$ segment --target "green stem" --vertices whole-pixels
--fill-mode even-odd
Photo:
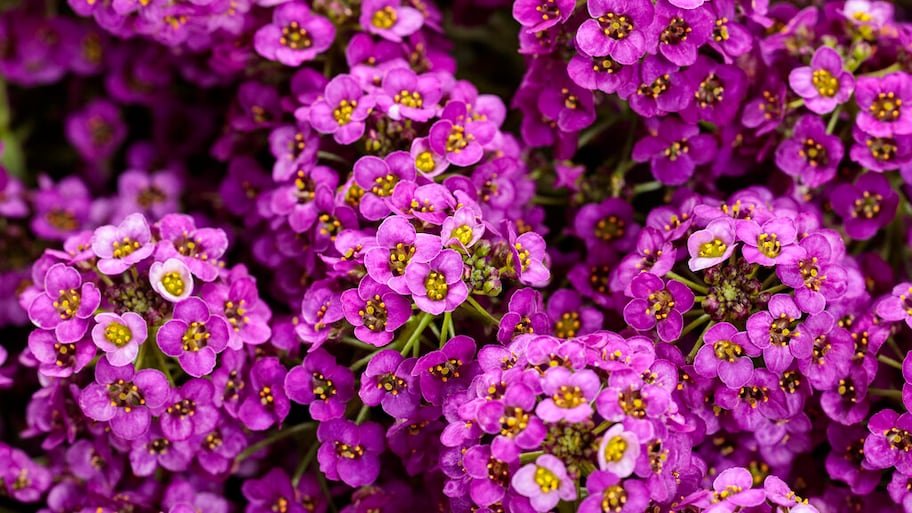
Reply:
[[[367,365],[370,361],[376,354],[382,350],[383,349],[376,350],[356,361],[350,365],[350,369],[356,371]]]
[[[693,290],[698,292],[703,295],[708,294],[708,288],[695,282],[683,277],[672,271],[666,273],[667,277],[674,279],[686,285]]]
[[[329,508],[332,513],[338,513],[338,510],[335,504],[332,496],[329,489],[325,476],[322,472],[318,472],[317,475],[319,484],[321,489],[327,501]]]
[[[892,336],[887,339],[887,343],[898,357],[903,360],[906,356],[906,353],[902,351],[893,337]]]
[[[799,108],[803,106],[804,106],[804,99],[800,98],[793,101],[786,105],[787,109],[791,110]]]
[[[882,77],[888,74],[893,72],[902,70],[902,66],[899,62],[892,65],[882,69],[858,75],[860,77]]]
[[[879,396],[898,400],[902,401],[902,391],[898,390],[891,390],[876,388],[869,388],[867,392],[871,395]]]
[[[790,287],[784,284],[779,284],[769,289],[763,290],[762,289],[761,293],[765,293],[774,294],[781,291],[788,289]]]
[[[880,362],[899,370],[902,370],[902,362],[896,360],[885,355],[879,354],[881,355],[877,355],[877,360]]]
[[[451,337],[455,335],[455,332],[449,331],[452,324],[452,312],[445,312],[443,320],[441,324],[440,333],[439,344],[441,348],[448,339],[447,336]]]
[[[650,192],[661,189],[664,185],[660,182],[656,181],[651,181],[649,182],[641,183],[634,186],[632,190],[634,196],[647,192]]]
[[[709,320],[710,318],[709,314],[704,313],[699,317],[693,321],[683,328],[681,335],[682,337]]]
[[[480,314],[495,326],[500,326],[500,319],[496,318],[489,312],[485,309],[470,295],[467,298],[467,302]]]
[[[522,464],[529,463],[536,460],[540,456],[545,452],[542,451],[536,451],[532,452],[522,453],[520,456],[520,460]]]
[[[366,420],[370,412],[370,408],[367,404],[363,404],[355,420],[356,424],[361,424]]]
[[[236,461],[240,462],[244,460],[264,448],[278,441],[309,429],[316,427],[316,422],[305,422],[286,429],[280,430],[276,432],[271,436],[264,439],[252,445],[236,457]]]
[[[400,352],[403,356],[407,355],[412,348],[413,344],[417,343],[423,333],[424,330],[431,321],[434,315],[426,312],[423,312],[416,327]]]
[[[606,421],[602,423],[598,426],[592,430],[592,435],[596,436],[600,434],[605,431],[613,425],[616,423]]]
[[[828,122],[826,130],[826,134],[832,134],[833,130],[834,130],[839,118],[843,105],[839,104],[835,109],[832,114]]]
[[[704,343],[704,338],[705,334],[715,323],[714,321],[710,321],[706,326],[703,331],[698,338],[693,347],[687,356],[687,362],[693,362],[694,359],[697,353]]]
[[[306,471],[316,455],[317,451],[320,446],[320,443],[314,442],[299,464],[296,470],[292,480],[293,487],[297,487],[303,475]]]
[[[354,347],[360,349],[368,350],[371,351],[376,350],[376,347],[365,343],[358,340],[352,337],[343,337],[340,341],[346,344]]]

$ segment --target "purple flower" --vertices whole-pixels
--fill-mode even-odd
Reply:
[[[708,9],[701,7],[694,9],[685,9],[673,6],[668,0],[663,0],[656,3],[655,20],[646,32],[646,41],[658,41],[658,51],[669,61],[678,66],[689,66],[695,63],[697,59],[697,53],[701,46],[708,42],[713,32],[713,21]]]
[[[522,288],[515,291],[510,297],[508,304],[508,311],[501,318],[497,336],[498,341],[505,344],[512,340],[515,336],[525,333],[545,334],[548,329],[548,316],[545,312],[540,292],[530,288]]]
[[[766,495],[763,489],[752,489],[754,480],[750,472],[746,468],[736,467],[727,469],[719,474],[713,482],[713,492],[711,500],[714,506],[706,510],[714,512],[733,511],[740,507],[745,508],[758,506],[766,500]]]
[[[516,237],[514,223],[507,223],[508,240],[510,251],[507,263],[516,273],[518,279],[522,284],[533,287],[541,287],[546,285],[550,279],[551,274],[544,261],[546,257],[546,245],[542,236],[534,231],[526,232]]]
[[[878,302],[875,307],[875,311],[877,315],[887,321],[899,321],[904,320],[909,327],[912,328],[912,283],[907,282],[896,285],[892,290],[891,295],[885,297]]]
[[[261,27],[254,36],[254,47],[259,54],[268,59],[290,66],[296,67],[307,61],[311,60],[331,46],[335,37],[336,30],[333,24],[324,17],[313,14],[307,4],[295,1],[286,3],[276,8],[273,14],[272,23]]]
[[[146,322],[140,315],[133,312],[126,312],[121,315],[110,313],[100,313],[95,316],[96,325],[92,328],[92,338],[96,346],[105,352],[105,356],[110,364],[117,367],[132,364],[138,355],[139,347],[147,339],[148,331]]]
[[[613,248],[619,251],[628,251],[633,247],[639,227],[633,221],[633,207],[627,202],[618,198],[608,198],[600,203],[584,205],[579,211],[574,220],[574,229],[577,236],[583,239],[589,251],[609,251]]]
[[[602,328],[604,316],[598,308],[583,305],[582,299],[578,293],[569,289],[560,289],[553,292],[548,300],[546,308],[546,314],[553,324],[551,331],[558,338],[567,339],[587,335]],[[548,330],[543,330],[542,333],[548,333]]]
[[[735,226],[735,231],[738,239],[744,243],[742,251],[745,261],[771,267],[781,263],[794,263],[800,255],[800,251],[795,244],[797,236],[797,230],[793,221],[785,217],[781,218],[773,218],[763,222],[762,226],[752,219],[738,220]]]
[[[360,282],[357,290],[351,289],[342,294],[342,305],[346,318],[355,328],[355,337],[364,342],[379,347],[386,345],[392,341],[395,330],[404,325],[411,315],[410,303],[403,297],[393,292],[390,288],[375,281],[366,275]]]
[[[358,425],[347,419],[335,419],[320,423],[317,429],[317,436],[321,444],[317,454],[320,470],[330,480],[340,480],[352,487],[358,487],[371,484],[378,478],[380,471],[379,455],[385,450],[384,431],[379,424],[368,422]]]
[[[182,260],[175,258],[169,258],[163,262],[153,262],[150,267],[149,272],[149,278],[153,289],[161,295],[165,299],[173,303],[178,303],[190,297],[193,291],[193,278],[189,268],[184,263]]]
[[[97,362],[95,370],[95,382],[87,386],[79,396],[79,406],[87,417],[100,422],[110,421],[110,426],[113,433],[127,440],[135,440],[141,437],[148,431],[152,418],[151,409],[158,409],[167,401],[170,389],[165,377],[159,370],[149,369],[135,371],[132,365],[115,367],[108,363],[106,358]]]
[[[845,270],[834,261],[833,255],[834,251],[829,240],[823,234],[815,233],[803,238],[799,244],[804,253],[795,264],[780,264],[776,269],[777,274],[783,283],[795,289],[795,300],[799,307],[807,313],[817,313],[823,311],[827,301],[842,297],[847,287],[847,275]]]
[[[825,183],[833,177],[844,153],[844,147],[838,136],[828,135],[823,122],[819,117],[812,115],[805,115],[796,123],[792,137],[784,140],[776,150],[775,159],[776,165],[785,173],[800,180],[803,184],[812,187]]]
[[[137,213],[127,216],[118,226],[108,225],[99,227],[95,232],[92,238],[92,249],[99,258],[97,265],[99,270],[104,273],[110,275],[120,274],[147,257],[153,252],[154,246],[151,242],[151,233],[148,223],[142,214]]]
[[[827,472],[832,478],[848,483],[853,493],[864,495],[872,492],[880,480],[880,472],[870,469],[865,465],[864,444],[867,433],[861,425],[848,426],[832,423],[827,428],[826,432],[828,441],[833,449],[827,456],[825,462]]]
[[[141,170],[128,170],[118,177],[118,210],[123,217],[136,212],[141,212],[153,218],[158,218],[167,214],[175,212],[179,209],[179,202],[180,196],[183,191],[181,177],[177,172],[170,170],[164,170],[150,174]]]
[[[647,0],[593,0],[586,3],[591,19],[584,21],[577,31],[576,40],[579,49],[590,56],[610,56],[620,64],[629,65],[636,63],[653,45],[647,38],[646,31],[653,22],[655,13],[652,3]]]
[[[661,120],[656,128],[650,131],[650,135],[638,141],[634,147],[632,157],[636,162],[650,162],[652,173],[656,179],[666,185],[681,185],[691,178],[697,166],[711,162],[716,155],[717,145],[712,135],[701,134],[698,125],[685,123],[674,117],[666,117]]]
[[[794,358],[805,359],[810,357],[813,349],[813,342],[810,337],[802,335],[798,328],[802,313],[790,295],[783,294],[775,294],[768,303],[768,311],[760,311],[752,315],[747,321],[747,333],[752,343],[763,350],[763,355],[767,368],[774,372],[784,372],[791,364]]]
[[[403,6],[400,0],[367,0],[361,4],[361,14],[359,20],[360,25],[369,32],[390,41],[398,43],[404,38],[419,30],[424,23],[424,17],[418,9],[408,6]]]
[[[631,93],[626,97],[632,110],[641,116],[647,118],[655,117],[666,113],[679,112],[686,108],[693,100],[694,88],[689,83],[686,76],[680,73],[678,67],[666,61],[663,57],[648,55],[638,67],[640,72],[632,83],[636,86],[622,91]]]
[[[633,473],[637,459],[640,454],[640,442],[635,434],[625,430],[623,424],[615,424],[604,433],[598,452],[598,461],[600,469],[621,478],[627,477]]]
[[[413,182],[416,178],[416,171],[409,154],[402,151],[391,152],[384,160],[373,156],[362,156],[354,165],[353,174],[355,181],[364,191],[359,203],[359,210],[368,220],[378,220],[387,217],[391,212],[390,200],[394,190],[401,181]]]
[[[64,264],[54,264],[47,272],[44,278],[44,291],[33,298],[28,308],[29,319],[39,328],[54,330],[57,340],[65,344],[79,341],[85,334],[89,325],[89,318],[101,304],[101,294],[93,282],[83,282],[81,275],[75,269]]]
[[[236,458],[248,445],[247,440],[240,426],[233,420],[229,418],[219,420],[216,427],[207,433],[199,435],[191,439],[191,443],[197,448],[197,461],[202,469],[212,475],[218,475],[223,474],[230,469]]]
[[[54,477],[50,469],[33,461],[24,451],[13,447],[9,447],[5,444],[0,444],[0,461],[2,465],[0,472],[0,488],[5,496],[12,498],[12,500],[27,503],[36,503],[40,501],[52,484]],[[47,501],[53,500],[49,496]]]
[[[302,365],[294,368],[285,376],[284,388],[288,398],[300,404],[310,405],[309,410],[312,418],[321,422],[342,417],[348,402],[354,395],[354,378],[352,372],[346,367],[337,364],[335,358],[322,349],[316,349],[308,354],[304,359]]]
[[[869,239],[877,234],[879,230],[888,224],[894,219],[899,203],[899,196],[892,188],[887,177],[877,173],[866,173],[858,178],[854,184],[841,184],[831,191],[830,202],[835,212],[842,217],[846,234],[854,239],[861,240]]]
[[[739,111],[749,83],[747,75],[740,67],[716,62],[706,56],[702,55],[697,58],[696,63],[685,71],[686,79],[692,91],[692,102],[680,113],[684,120],[691,123],[702,121],[710,122],[718,126],[725,126],[734,121]]]
[[[736,243],[733,223],[729,217],[720,217],[710,222],[706,228],[692,233],[688,239],[687,244],[688,251],[691,257],[688,263],[690,270],[697,271],[714,266],[727,260],[734,250]]]
[[[586,485],[588,496],[580,503],[579,513],[603,513],[607,512],[620,513],[638,513],[645,510],[649,502],[650,493],[646,486],[639,479],[624,479],[609,471],[598,470],[587,476]]]
[[[807,377],[809,384],[817,390],[829,390],[833,388],[839,379],[846,375],[853,355],[854,344],[848,332],[843,328],[836,325],[836,321],[829,312],[824,311],[817,314],[813,314],[797,327],[802,337],[806,337],[812,341],[813,345],[810,357],[798,360],[798,367],[802,374]]]
[[[220,283],[205,283],[199,293],[209,306],[211,312],[223,314],[230,327],[228,346],[234,349],[240,349],[244,343],[255,345],[261,344],[267,341],[272,333],[269,323],[271,312],[267,304],[259,298],[255,280],[247,274],[246,270],[240,266],[234,269],[229,277],[230,286]]]
[[[465,252],[482,238],[485,233],[486,225],[481,210],[477,207],[465,205],[456,209],[452,216],[447,217],[442,223],[440,236],[442,241],[445,246],[455,246],[459,249]]]
[[[547,369],[542,379],[542,391],[546,397],[536,408],[536,413],[543,421],[554,423],[560,421],[575,423],[581,422],[589,418],[593,413],[593,409],[590,403],[594,400],[599,391],[601,385],[597,375],[593,371],[586,369],[575,372],[561,366]]]
[[[431,119],[436,112],[443,93],[443,88],[440,80],[436,75],[430,74],[419,75],[408,68],[396,68],[388,71],[383,78],[381,91],[378,91],[377,105],[393,120],[409,119],[419,122],[425,122]]]
[[[870,433],[864,441],[864,458],[870,468],[883,469],[894,467],[901,473],[908,476],[912,473],[912,419],[912,414],[906,413],[900,414],[892,410],[884,409],[873,415],[868,422],[868,429]]]
[[[28,334],[28,348],[35,360],[39,361],[39,372],[45,376],[65,378],[79,372],[92,362],[96,354],[96,349],[86,338],[67,343],[59,342],[53,331],[37,329]],[[4,388],[13,382],[10,378],[0,374],[0,388]],[[0,352],[0,366],[6,359],[6,349]]]
[[[526,31],[537,33],[561,23],[569,17],[574,9],[574,3],[569,0],[519,0],[513,3],[512,12],[514,19],[522,25]]]
[[[416,305],[423,311],[431,314],[438,315],[444,312],[451,312],[464,302],[468,296],[468,288],[463,280],[464,264],[459,253],[451,249],[444,249],[428,263],[412,261],[407,266],[405,272],[405,281]]]
[[[904,72],[895,72],[882,77],[859,77],[856,82],[855,96],[859,109],[856,120],[857,126],[866,133],[876,137],[888,137],[894,135],[912,134],[912,112],[906,106],[912,99],[912,79]]]
[[[157,342],[163,353],[169,356],[177,357],[182,369],[190,375],[196,377],[210,374],[215,367],[216,355],[227,347],[229,339],[229,327],[224,318],[217,315],[212,315],[206,302],[197,297],[191,297],[175,305],[172,319],[166,322],[157,333]]]
[[[631,282],[630,289],[632,300],[628,302],[623,311],[624,320],[635,329],[642,331],[650,330],[655,326],[660,339],[666,342],[673,342],[680,336],[683,326],[683,314],[689,311],[694,302],[694,294],[687,286],[673,279],[665,283],[660,277],[648,272],[639,273]]]
[[[726,63],[730,63],[734,59],[748,52],[753,44],[753,36],[743,24],[739,23],[735,13],[735,0],[715,0],[709,6],[715,17],[710,46],[721,54]],[[669,0],[674,5],[681,6],[682,0]],[[688,3],[704,3],[700,0],[694,1],[684,0]]]
[[[464,383],[471,379],[471,372],[477,345],[473,339],[464,335],[458,335],[447,341],[440,350],[432,351],[421,357],[415,364],[412,375],[419,378],[419,387],[422,395],[430,404],[439,405],[443,394],[444,388],[456,384]]]
[[[850,150],[850,159],[869,170],[882,172],[904,167],[912,160],[912,135],[897,135],[885,137],[875,137],[867,134],[855,125],[852,132],[855,143]]]
[[[126,137],[127,133],[127,128],[121,117],[117,106],[106,100],[93,100],[85,109],[70,116],[66,122],[66,134],[69,141],[77,150],[83,158],[89,161],[103,160],[111,157]]]
[[[399,216],[390,216],[382,222],[377,231],[377,247],[371,248],[365,255],[365,266],[368,273],[375,281],[386,284],[399,294],[408,294],[409,290],[406,281],[405,273],[410,263],[415,262],[428,263],[440,253],[442,246],[439,237],[423,233],[417,233],[416,229],[406,218]]]
[[[371,406],[381,405],[384,411],[395,418],[408,418],[414,413],[418,406],[421,398],[417,389],[417,379],[412,374],[416,360],[412,359],[405,360],[399,352],[394,350],[383,350],[376,354],[370,361],[361,377],[360,384],[359,396],[364,404]]]
[[[517,471],[519,464],[518,460],[506,461],[493,454],[491,446],[485,445],[476,445],[469,448],[464,455],[462,463],[466,473],[471,479],[469,486],[469,495],[474,502],[481,506],[489,506],[503,499],[510,484],[509,477]]]
[[[562,75],[555,78],[553,82],[549,82],[538,95],[537,104],[539,110],[546,118],[556,121],[558,129],[565,132],[572,132],[581,130],[591,125],[596,119],[593,94]]]
[[[205,379],[195,378],[189,380],[179,388],[172,389],[169,399],[157,413],[160,418],[161,431],[167,439],[174,441],[187,440],[194,436],[209,434],[220,422],[219,410],[213,405],[214,387],[211,382]]]
[[[351,75],[341,74],[336,76],[327,84],[322,97],[311,105],[309,117],[310,122],[314,129],[325,134],[332,134],[336,142],[345,145],[350,144],[361,138],[365,129],[365,120],[372,110],[375,101],[373,96],[364,94],[360,85]]]
[[[288,513],[303,513],[307,511],[298,499],[291,480],[286,472],[280,467],[274,467],[260,479],[251,479],[244,481],[241,490],[244,497],[248,502],[244,513],[273,513],[277,512]]]
[[[211,228],[196,228],[194,221],[190,216],[182,214],[170,214],[161,219],[158,224],[159,234],[162,240],[157,244],[155,256],[157,260],[164,261],[170,258],[176,258],[182,261],[194,275],[204,281],[213,281],[219,274],[219,260],[226,250],[228,245],[227,236],[223,230]]]
[[[545,454],[538,457],[535,462],[525,465],[514,474],[511,481],[513,488],[520,494],[529,498],[532,506],[537,511],[543,513],[552,510],[562,500],[571,501],[577,498],[574,480],[569,477],[564,463],[554,455]]]
[[[290,411],[290,404],[284,389],[286,370],[277,357],[265,357],[257,361],[250,369],[250,377],[246,395],[238,410],[238,417],[248,429],[256,431],[266,430],[274,424],[281,424]]]
[[[805,106],[811,111],[817,114],[826,114],[830,112],[838,105],[845,102],[851,97],[854,87],[853,75],[843,69],[843,60],[837,51],[827,46],[822,46],[815,52],[809,66],[801,67],[792,69],[789,75],[789,84],[794,91],[805,100]]]
[[[494,138],[496,131],[495,125],[489,121],[473,121],[468,112],[468,107],[466,103],[461,101],[450,101],[446,105],[440,115],[440,120],[434,123],[430,129],[428,139],[430,147],[435,153],[445,156],[447,161],[454,165],[464,167],[472,165],[480,161],[483,155],[483,145],[488,143]]]
[[[731,323],[723,322],[711,326],[703,336],[703,345],[698,351],[694,361],[694,370],[702,376],[709,378],[718,376],[725,385],[732,389],[740,388],[750,381],[753,370],[753,364],[749,358],[761,355],[760,349],[752,343],[745,332],[739,332]]]
[[[193,458],[194,454],[187,441],[172,440],[162,434],[157,424],[153,424],[151,429],[143,436],[133,441],[129,456],[131,467],[134,475],[141,477],[147,477],[153,475],[159,467],[174,472],[181,472],[187,469]]]

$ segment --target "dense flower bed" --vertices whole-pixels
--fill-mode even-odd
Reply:
[[[438,5],[425,0],[13,0],[0,3],[0,499],[0,511],[78,512],[357,513],[402,512],[759,513],[912,512],[912,251],[912,28],[903,5],[884,1],[648,0],[462,0]]]

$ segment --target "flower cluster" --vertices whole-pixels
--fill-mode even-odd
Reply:
[[[294,513],[434,511],[528,513],[747,513],[912,512],[912,223],[912,27],[902,6],[878,0],[811,2],[724,0],[466,0],[438,4],[424,0],[55,0],[0,4],[0,404],[0,510]]]

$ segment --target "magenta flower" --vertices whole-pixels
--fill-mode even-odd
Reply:
[[[574,3],[569,0],[517,0],[512,7],[512,14],[515,20],[521,24],[527,32],[540,32],[561,23],[569,17],[574,9]]]
[[[405,281],[416,305],[423,311],[436,315],[454,310],[465,301],[469,293],[468,288],[463,280],[464,263],[459,253],[451,249],[443,249],[434,259],[427,263],[413,261],[409,263],[405,270]]]
[[[884,469],[894,467],[904,475],[912,474],[912,420],[912,414],[906,413],[901,414],[889,409],[880,411],[872,416],[868,423],[869,434],[864,443],[864,455],[866,463],[872,468]]]
[[[431,149],[436,153],[445,156],[446,160],[452,164],[463,167],[472,165],[480,161],[483,155],[483,146],[491,141],[495,137],[496,127],[492,122],[484,120],[475,121],[469,116],[467,103],[460,101],[450,101],[446,105],[440,115],[440,120],[432,125],[429,132],[428,141]]]
[[[734,467],[720,473],[713,482],[713,491],[711,502],[716,505],[706,511],[716,512],[733,511],[740,507],[745,508],[758,506],[766,500],[766,495],[763,489],[752,489],[754,480],[750,472],[746,468]]]
[[[47,272],[44,278],[44,290],[32,299],[28,307],[28,316],[32,323],[41,328],[54,331],[58,341],[65,344],[78,341],[85,335],[90,323],[89,319],[101,303],[101,294],[93,282],[83,282],[81,275],[75,269],[64,264],[54,264]]]
[[[66,121],[66,135],[68,140],[77,150],[84,159],[91,161],[107,159],[113,155],[127,135],[127,127],[121,118],[119,110],[115,103],[100,99],[92,102],[82,111],[72,114]]]
[[[796,245],[797,230],[793,221],[787,218],[773,218],[766,221],[761,225],[752,219],[739,220],[735,225],[735,231],[738,238],[743,243],[742,252],[745,261],[771,267],[781,263],[794,263],[800,255],[800,251]]]
[[[575,500],[577,496],[574,481],[568,476],[566,467],[560,459],[550,454],[545,454],[538,457],[535,462],[525,465],[514,474],[511,481],[513,488],[521,495],[528,497],[534,510],[543,513],[553,510],[561,500],[570,501]]]
[[[626,201],[616,198],[608,198],[600,203],[584,205],[579,211],[574,220],[574,229],[577,236],[584,240],[589,251],[609,251],[613,248],[619,251],[628,251],[633,247],[639,228],[633,221],[633,207]]]
[[[912,329],[912,283],[902,283],[895,286],[892,290],[891,295],[885,297],[878,302],[875,307],[875,311],[877,315],[887,321],[905,321],[908,326]]]
[[[717,145],[713,136],[709,134],[701,134],[698,126],[681,121],[674,117],[666,117],[660,121],[657,127],[647,136],[636,143],[631,157],[638,162],[649,162],[654,177],[665,185],[681,185],[691,178],[697,166],[711,162],[716,155]]]
[[[417,386],[417,378],[412,375],[416,360],[412,358],[405,360],[399,352],[394,350],[383,350],[376,354],[370,361],[361,377],[359,396],[364,403],[370,406],[381,405],[384,411],[394,418],[410,418],[420,403],[421,398]]]
[[[267,304],[259,298],[256,282],[254,278],[248,275],[246,269],[235,268],[229,277],[229,285],[216,282],[203,284],[199,295],[208,305],[211,312],[215,314],[223,315],[229,326],[229,340],[228,347],[239,350],[244,344],[259,345],[270,339],[272,332],[269,323],[272,314]]]
[[[65,343],[60,342],[52,331],[40,329],[35,329],[28,336],[28,348],[35,360],[39,363],[38,368],[39,372],[45,376],[61,378],[69,377],[85,368],[96,356],[96,347],[86,339]],[[0,388],[4,388],[13,382],[9,377],[0,374]],[[5,348],[0,353],[0,366],[6,359],[7,354]]]
[[[858,178],[854,184],[841,184],[832,190],[830,200],[833,209],[843,220],[846,234],[855,239],[862,240],[869,239],[877,234],[879,230],[887,225],[894,219],[899,203],[899,196],[893,189],[887,177],[876,173],[866,173]]]
[[[143,436],[148,430],[152,420],[152,414],[150,410],[159,408],[167,401],[170,389],[165,377],[159,370],[149,369],[135,371],[132,365],[113,367],[105,358],[96,363],[95,374],[96,382],[87,386],[79,396],[79,405],[86,416],[100,422],[109,422],[113,433],[127,440],[134,440]]]
[[[159,234],[162,240],[157,244],[155,255],[157,260],[164,261],[170,258],[175,258],[183,262],[192,273],[203,281],[213,281],[218,275],[220,270],[219,260],[227,249],[228,243],[227,236],[223,230],[211,228],[196,228],[195,223],[190,216],[182,214],[171,214],[162,218],[158,224]],[[177,297],[181,294],[171,293]]]
[[[226,348],[229,340],[229,327],[224,318],[211,313],[207,304],[201,298],[191,297],[175,305],[172,319],[166,322],[158,331],[157,342],[163,353],[169,356],[177,357],[182,369],[190,375],[196,377],[210,374],[215,367],[216,355]]]
[[[312,13],[307,4],[295,1],[278,6],[273,13],[272,23],[261,27],[254,36],[254,47],[258,53],[267,59],[280,62],[288,66],[296,67],[307,61],[311,60],[331,46],[335,37],[336,30],[333,24],[327,19]]]
[[[322,97],[312,104],[309,116],[310,122],[314,129],[321,133],[332,134],[337,143],[345,145],[355,142],[364,134],[365,126],[365,121],[372,109],[375,101],[373,96],[364,94],[360,85],[351,75],[341,74],[336,76],[327,84]]]
[[[795,301],[802,310],[808,313],[820,313],[825,307],[827,302],[842,297],[848,285],[848,277],[845,269],[835,261],[833,248],[829,240],[822,234],[816,233],[808,236],[800,241],[799,246],[804,253],[795,264],[780,264],[776,269],[777,274],[783,283],[795,289]]]
[[[154,249],[151,239],[150,227],[142,214],[136,213],[128,216],[117,226],[108,225],[97,228],[92,238],[92,249],[99,258],[97,265],[99,270],[105,274],[112,275],[120,274],[150,255]]]
[[[401,181],[413,182],[418,175],[408,153],[401,151],[391,152],[385,159],[368,155],[360,158],[354,165],[353,174],[355,181],[364,191],[359,203],[359,209],[362,215],[369,220],[378,220],[387,217],[391,211],[390,200],[394,190]]]
[[[747,334],[753,344],[757,347],[762,349],[766,367],[774,372],[784,372],[791,364],[794,358],[805,359],[810,357],[813,349],[813,340],[808,336],[804,336],[797,327],[803,314],[791,296],[784,294],[775,294],[768,303],[768,311],[760,311],[752,315],[747,321]]]
[[[392,341],[395,330],[405,324],[411,315],[411,308],[408,300],[392,291],[389,287],[373,280],[369,276],[365,276],[360,282],[357,290],[351,289],[344,292],[341,299],[343,310],[347,319],[355,328],[355,336],[363,342],[379,347],[386,345]]]
[[[861,130],[875,137],[888,137],[892,135],[901,135],[912,134],[912,113],[907,106],[912,100],[912,78],[904,72],[895,72],[882,77],[859,77],[856,82],[855,98],[859,108],[856,123]]]
[[[284,388],[289,399],[300,404],[309,405],[310,416],[321,422],[343,417],[348,402],[354,395],[354,376],[347,367],[337,364],[335,358],[322,349],[316,349],[308,354],[304,359],[301,366],[294,367],[285,377]]]
[[[163,262],[153,262],[150,267],[149,272],[149,276],[152,288],[167,300],[173,303],[178,303],[188,298],[193,293],[193,278],[189,268],[184,264],[182,260],[175,258],[169,258]]]
[[[830,112],[838,105],[847,101],[852,95],[854,88],[854,78],[852,74],[844,70],[842,58],[836,50],[827,46],[822,46],[815,52],[809,66],[794,68],[789,75],[789,84],[794,91],[805,100],[805,106],[811,111],[817,114],[826,114]]]
[[[371,484],[378,478],[380,471],[379,455],[385,450],[384,430],[379,424],[368,422],[358,425],[347,419],[336,419],[320,423],[317,429],[317,437],[321,443],[317,456],[321,471],[331,480],[342,481],[350,486],[357,487]]]
[[[405,217],[393,215],[387,218],[380,225],[377,231],[377,247],[371,248],[365,255],[365,266],[368,273],[375,281],[386,284],[399,294],[408,294],[409,290],[406,281],[405,273],[410,263],[415,262],[428,263],[440,253],[442,246],[439,237],[423,233],[418,233],[413,225]]]
[[[547,257],[546,250],[546,245],[543,237],[534,231],[526,232],[516,237],[514,223],[507,223],[508,240],[510,251],[507,264],[516,272],[518,280],[525,285],[533,287],[541,287],[547,284],[551,277],[551,273],[544,261]]]
[[[475,342],[472,338],[465,335],[458,335],[447,341],[440,350],[432,351],[418,359],[412,371],[412,375],[418,377],[420,391],[425,400],[434,405],[439,405],[444,395],[444,390],[456,384],[463,384],[472,379],[471,372],[477,347]]]
[[[904,167],[912,160],[912,134],[904,135],[896,135],[885,137],[877,137],[867,134],[857,126],[853,126],[852,134],[855,143],[851,148],[849,154],[852,160],[868,170],[881,172],[893,170]]]
[[[678,66],[690,66],[696,62],[698,50],[711,39],[713,31],[713,21],[709,10],[703,7],[693,8],[685,8],[675,7],[671,2],[659,1],[655,7],[655,20],[646,31],[646,41],[658,41],[658,52],[669,61]]]
[[[655,43],[647,39],[646,30],[652,25],[655,13],[652,2],[645,0],[594,0],[587,3],[588,12],[591,18],[583,22],[576,35],[576,42],[580,50],[591,56],[610,56],[620,64],[629,65],[636,63]]]
[[[811,187],[817,186],[827,182],[835,175],[838,166],[844,155],[844,147],[841,140],[836,136],[827,134],[825,125],[818,116],[806,115],[799,119],[795,126],[792,137],[784,140],[776,150],[775,157],[776,164],[783,172],[799,180],[804,184]]]
[[[248,391],[238,410],[237,416],[247,428],[256,431],[263,431],[275,424],[281,424],[287,416],[290,410],[290,403],[285,391],[284,384],[287,371],[277,357],[264,357],[255,362],[250,370],[250,377],[245,387]]]
[[[139,315],[133,312],[126,312],[121,315],[110,313],[100,313],[95,316],[96,325],[92,328],[92,338],[96,346],[104,352],[109,363],[116,367],[132,364],[138,355],[140,345],[146,340],[148,333],[146,321]]]
[[[161,431],[169,440],[187,440],[194,436],[205,436],[212,432],[221,421],[219,410],[213,405],[214,387],[209,380],[198,378],[193,378],[184,383],[181,387],[172,389],[170,397],[159,412]]]
[[[699,350],[694,360],[694,370],[702,376],[709,378],[719,377],[727,387],[734,389],[744,386],[751,378],[753,371],[753,364],[750,358],[761,354],[760,349],[752,343],[745,332],[739,332],[731,323],[723,322],[714,325],[707,330],[703,337],[703,345]]]
[[[691,234],[687,242],[688,251],[691,257],[688,264],[692,271],[696,271],[714,266],[727,260],[734,250],[736,245],[734,225],[729,217],[720,217],[710,222],[707,227]]]
[[[631,475],[634,471],[636,463],[641,451],[640,443],[635,433],[624,430],[623,424],[615,424],[603,434],[597,457],[600,469],[621,478],[625,478]]]
[[[623,479],[614,473],[598,470],[587,476],[586,485],[588,496],[581,503],[578,512],[583,513],[638,513],[644,510],[649,503],[650,491],[644,483],[637,479]]]
[[[591,405],[601,386],[598,377],[593,371],[586,369],[574,372],[564,367],[554,367],[546,371],[542,379],[542,391],[546,397],[536,408],[536,413],[543,421],[554,423],[560,421],[564,421],[572,423],[581,422],[589,418],[594,413]]]
[[[384,110],[391,119],[395,120],[408,119],[419,122],[425,122],[429,120],[435,115],[443,93],[443,87],[440,80],[436,75],[430,74],[419,75],[408,68],[396,68],[388,71],[383,78],[381,91],[378,91],[377,105]],[[425,173],[429,173],[422,168],[418,166]]]
[[[633,299],[628,302],[623,312],[624,320],[634,328],[641,331],[651,330],[655,326],[660,339],[666,342],[673,342],[680,336],[683,326],[683,314],[690,310],[694,302],[694,294],[687,286],[671,278],[666,284],[660,277],[648,272],[643,272],[634,277],[630,285],[630,292]]]
[[[359,20],[360,26],[369,32],[392,42],[399,43],[404,38],[418,31],[424,23],[424,17],[418,9],[408,6],[404,6],[400,0],[367,0],[361,4],[361,14]]]

